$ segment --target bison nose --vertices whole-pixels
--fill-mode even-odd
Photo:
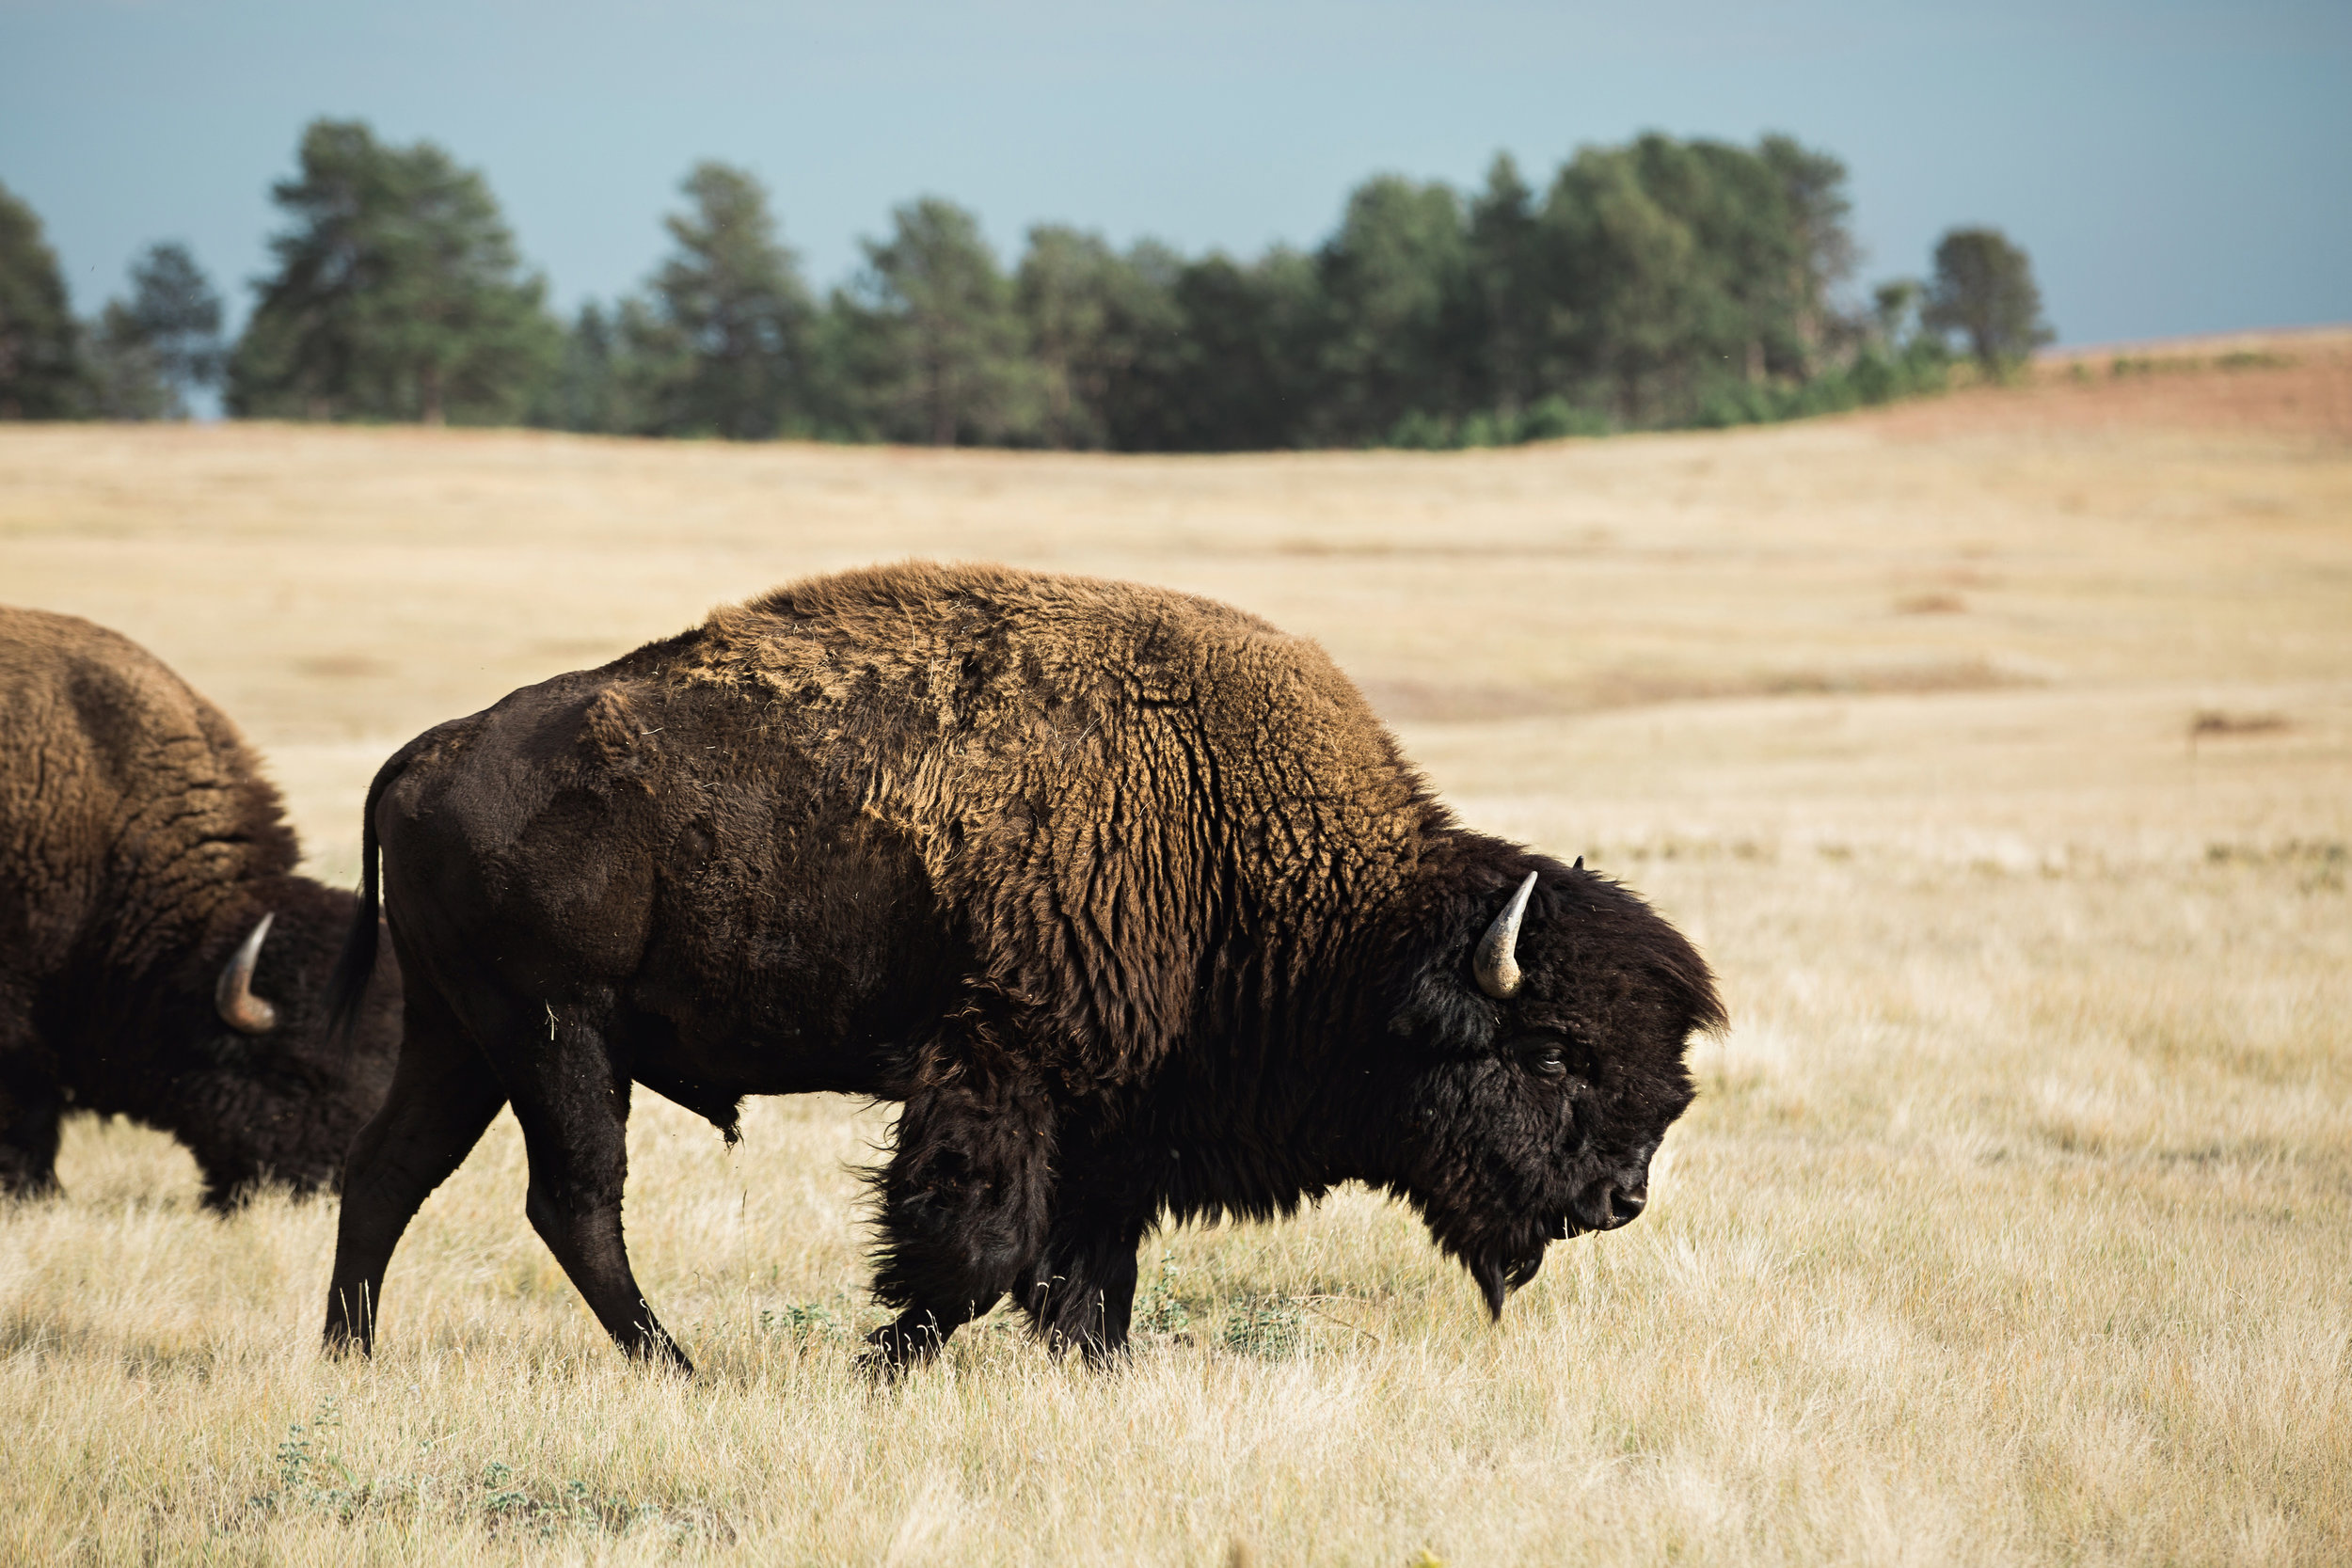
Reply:
[[[1646,1180],[1642,1174],[1605,1177],[1588,1187],[1574,1206],[1579,1220],[1586,1229],[1597,1230],[1614,1229],[1630,1222],[1642,1212],[1646,1203]]]

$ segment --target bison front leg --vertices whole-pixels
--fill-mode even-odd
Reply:
[[[0,984],[0,1196],[42,1196],[59,1190],[54,1167],[58,1148],[62,1098],[53,1072],[44,1069],[32,1025],[30,997],[17,987]]]
[[[59,1190],[56,1168],[62,1101],[55,1088],[30,1076],[24,1079],[0,1078],[0,1196],[30,1197],[52,1196]]]
[[[961,1061],[908,1098],[900,1117],[893,1156],[879,1177],[882,1235],[875,1283],[876,1297],[903,1310],[896,1321],[869,1337],[875,1361],[890,1370],[933,1355],[955,1328],[990,1309],[1023,1280],[1043,1247],[1052,1190],[1054,1105],[1041,1079],[1000,1055],[991,1062]]]
[[[1047,1248],[1034,1267],[1020,1302],[1035,1328],[1057,1353],[1077,1347],[1089,1363],[1100,1364],[1119,1354],[1127,1344],[1137,1276],[1137,1251],[1151,1215],[1131,1212],[1144,1205],[1121,1205],[1115,1199],[1120,1188],[1114,1176],[1074,1168],[1066,1173],[1061,1191],[1069,1201],[1051,1220]]]

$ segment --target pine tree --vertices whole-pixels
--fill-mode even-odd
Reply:
[[[364,122],[319,120],[308,127],[299,149],[299,175],[272,188],[290,223],[271,243],[278,271],[260,287],[258,306],[230,362],[229,402],[234,413],[280,417],[493,423],[518,419],[553,364],[561,335],[543,307],[544,283],[523,275],[512,237],[483,178],[428,141],[399,149],[380,144]]]
[[[1322,358],[1325,380],[1316,428],[1325,436],[1352,444],[1385,437],[1407,414],[1464,412],[1470,324],[1474,318],[1473,287],[1460,198],[1441,182],[1418,183],[1393,175],[1371,179],[1351,194],[1340,228],[1315,259],[1328,323]]]
[[[1490,166],[1485,190],[1471,202],[1468,231],[1469,266],[1475,315],[1469,353],[1473,366],[1473,404],[1513,417],[1542,395],[1550,311],[1546,300],[1539,230],[1533,195],[1508,153],[1499,153]]]
[[[752,174],[719,162],[698,164],[680,185],[691,209],[664,220],[677,249],[652,278],[650,317],[641,321],[629,345],[649,383],[649,427],[659,433],[716,435],[736,439],[766,439],[805,420],[809,404],[811,304],[793,253],[778,240],[765,190]]]
[[[1163,252],[1149,245],[1122,257],[1100,236],[1057,225],[1033,227],[1015,281],[1015,293],[1038,375],[1041,404],[1039,432],[1048,446],[1095,449],[1111,443],[1115,426],[1129,400],[1136,367],[1152,345],[1173,336],[1178,326],[1169,268],[1158,264]]]
[[[106,418],[126,420],[185,419],[192,392],[217,380],[225,365],[221,339],[222,302],[184,245],[167,241],[151,245],[132,265],[132,297],[108,302],[92,342],[91,376],[98,411]]]
[[[4,186],[0,186],[0,420],[71,418],[84,409],[86,389],[79,332],[55,253],[44,239],[38,216]]]
[[[970,213],[938,198],[926,198],[895,210],[893,236],[886,242],[865,242],[868,266],[856,299],[842,302],[856,325],[858,372],[884,435],[936,445],[1020,437],[1035,430],[1036,377],[1023,355],[1023,330],[1009,284]]]

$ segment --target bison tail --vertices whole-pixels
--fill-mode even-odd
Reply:
[[[380,936],[380,892],[376,809],[383,792],[406,766],[416,746],[412,743],[393,754],[376,773],[367,792],[363,809],[360,887],[351,925],[328,986],[328,1038],[347,1042],[374,968]]]

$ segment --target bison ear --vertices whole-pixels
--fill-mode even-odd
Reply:
[[[1477,1055],[1490,1047],[1495,1026],[1493,1009],[1458,982],[1453,964],[1425,966],[1419,972],[1407,994],[1389,1021],[1388,1031],[1423,1050],[1445,1056]]]

